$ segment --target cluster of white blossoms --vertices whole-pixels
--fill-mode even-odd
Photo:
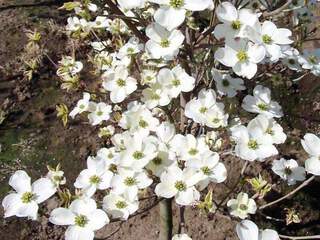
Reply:
[[[208,188],[225,181],[227,177],[227,170],[223,162],[222,154],[227,152],[246,161],[258,163],[279,154],[276,146],[285,142],[287,137],[278,120],[284,116],[282,108],[271,96],[271,91],[260,80],[250,82],[256,84],[251,95],[241,96],[250,85],[247,80],[256,77],[260,65],[284,64],[289,70],[309,72],[320,76],[320,58],[318,52],[306,52],[301,55],[291,45],[294,39],[291,30],[277,27],[275,23],[264,18],[258,9],[238,8],[226,1],[214,7],[213,0],[119,0],[110,6],[99,7],[89,1],[65,3],[64,9],[73,10],[77,16],[69,17],[66,29],[71,37],[84,38],[92,50],[89,61],[99,81],[98,92],[90,91],[82,85],[83,97],[75,105],[69,115],[73,119],[79,115],[85,115],[90,125],[100,127],[99,138],[108,138],[108,144],[97,151],[96,155],[87,157],[87,167],[80,172],[73,185],[77,192],[68,206],[56,208],[51,212],[49,221],[54,224],[69,226],[65,234],[66,240],[93,240],[95,232],[114,220],[124,221],[139,211],[139,202],[146,192],[154,192],[159,199],[173,199],[180,206],[199,205]],[[61,170],[50,170],[47,176],[36,181],[31,185],[29,176],[23,171],[18,171],[11,176],[9,183],[14,189],[2,202],[6,217],[14,216],[37,219],[38,205],[57,192],[61,193],[60,185],[66,183]],[[306,180],[306,172],[320,177],[320,138],[309,132],[301,141],[303,147],[310,156],[305,162],[305,169],[294,159],[278,158],[272,162],[272,171],[290,185]],[[214,11],[219,22],[209,34],[217,38],[217,48],[203,51],[201,43],[190,44],[190,39],[194,39],[187,30],[192,20],[192,12]],[[73,57],[67,56],[60,60],[57,73],[64,83],[63,88],[69,89],[79,84],[81,69],[89,67]],[[235,199],[229,199],[227,203],[230,214],[241,219],[247,218],[258,210],[255,199],[244,192],[240,192]],[[244,220],[235,227],[240,240],[275,240],[280,238],[275,231],[267,229],[262,231],[250,220]],[[203,59],[204,72],[197,72],[202,66],[193,68],[198,52],[194,56],[188,52],[196,49],[207,56]],[[236,107],[237,111],[230,112],[231,101],[238,93],[242,100]],[[174,235],[173,240],[191,240],[186,234]],[[226,149],[223,145],[222,134],[230,143],[231,149]],[[123,12],[121,18],[114,17],[113,7]],[[244,112],[248,118],[233,125]],[[264,1],[247,1],[246,6],[251,6]],[[106,39],[99,37],[101,33],[111,37]],[[145,39],[141,38],[135,31],[143,35]],[[213,60],[206,65],[208,59]]]

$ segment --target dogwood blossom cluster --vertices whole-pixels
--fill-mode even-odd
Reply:
[[[320,175],[320,138],[308,132],[301,141],[302,146],[309,156],[303,167],[297,160],[281,157],[277,147],[288,139],[280,119],[286,115],[265,81],[266,73],[260,73],[260,68],[270,69],[280,63],[284,71],[294,71],[298,74],[310,72],[320,76],[320,59],[318,51],[300,53],[294,44],[295,37],[291,30],[282,27],[263,15],[267,8],[262,1],[242,1],[239,7],[229,1],[193,0],[117,0],[100,7],[90,1],[65,3],[63,8],[76,14],[67,20],[66,30],[70,37],[84,42],[89,46],[88,61],[65,55],[59,63],[57,73],[62,82],[62,88],[69,90],[81,90],[82,98],[72,105],[72,109],[68,115],[72,119],[85,117],[93,129],[99,128],[98,137],[105,139],[104,145],[93,155],[87,157],[85,167],[76,178],[73,184],[74,192],[68,203],[51,211],[49,221],[54,224],[66,226],[65,239],[69,240],[94,239],[94,233],[113,221],[125,221],[139,212],[141,200],[150,191],[158,200],[171,199],[180,207],[207,204],[210,213],[215,207],[213,201],[207,203],[210,190],[227,179],[227,169],[224,157],[227,153],[256,165],[272,158],[270,170],[289,185],[305,180],[308,174]],[[15,216],[37,219],[39,205],[57,192],[60,197],[65,193],[60,187],[67,182],[61,169],[49,169],[49,173],[32,184],[26,172],[19,170],[10,177],[9,184],[16,191],[6,196],[2,202],[6,217]],[[242,190],[225,200],[230,215],[242,220],[235,229],[240,240],[279,240],[278,232],[268,229],[260,231],[254,222],[245,219],[259,211],[256,195],[251,197]],[[214,12],[218,22],[209,33],[209,41],[199,40],[206,32],[194,16],[202,17],[201,12]],[[97,81],[86,85],[85,76],[81,73],[88,68]],[[172,240],[191,240],[186,234],[176,234]],[[115,7],[122,15],[113,12]]]

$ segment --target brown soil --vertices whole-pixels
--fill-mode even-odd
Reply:
[[[63,127],[61,121],[56,118],[55,106],[60,102],[72,106],[80,94],[66,94],[60,90],[54,67],[48,60],[44,59],[43,65],[31,81],[24,81],[19,70],[22,62],[17,59],[22,55],[26,40],[23,30],[48,26],[49,20],[53,20],[60,27],[64,25],[67,15],[56,10],[56,6],[46,7],[28,8],[0,11],[0,107],[7,109],[9,114],[0,127],[0,200],[9,190],[7,183],[9,175],[18,169],[26,169],[35,178],[45,173],[47,164],[55,165],[61,163],[70,185],[84,166],[86,157],[104,145],[104,142],[97,138],[97,130],[87,126],[80,120],[71,121],[67,128]],[[298,84],[288,88],[289,95],[275,94],[280,102],[288,106],[287,112],[296,112],[297,116],[284,118],[282,124],[288,133],[289,140],[279,149],[280,155],[303,160],[307,157],[299,143],[299,139],[307,132],[320,133],[320,96],[319,92],[308,95],[320,81],[319,78],[308,76]],[[320,224],[319,181],[316,181],[291,199],[273,208],[265,209],[265,214],[273,217],[285,219],[284,207],[296,208],[301,217],[302,223],[287,226],[283,223],[265,219],[261,216],[254,217],[259,226],[273,228],[286,235],[305,235],[319,234]],[[187,208],[186,213],[186,231],[195,240],[213,239],[218,240],[230,240],[237,239],[234,230],[237,220],[219,213],[212,219],[201,213],[197,209]],[[63,239],[64,228],[55,226],[49,223],[46,216],[42,216],[38,222],[34,222],[16,218],[0,219],[0,227],[1,239],[10,240],[54,240]],[[157,239],[159,234],[159,221],[158,206],[150,211],[133,218],[123,224],[113,223],[98,232],[97,237],[101,238],[126,240],[137,239],[146,240]],[[251,163],[248,169],[247,177],[257,176],[259,172],[268,180],[277,184],[265,200],[272,201],[292,189],[288,187],[270,172],[270,160],[265,163]],[[226,194],[228,188],[232,188],[237,180],[243,161],[230,157],[226,157],[222,159],[228,169],[228,179],[225,184],[213,185],[214,195],[214,200],[218,202],[222,200]],[[70,48],[67,44],[63,34],[48,35],[44,36],[48,53],[56,63],[63,54],[70,54]],[[44,204],[41,212],[56,207],[57,202],[53,199]],[[178,209],[174,206],[174,220],[175,232],[177,231]],[[0,1],[0,6],[8,4],[6,0]],[[249,187],[245,185],[245,191],[250,192]],[[258,204],[266,203],[261,200]],[[240,192],[239,188],[234,192]],[[3,217],[2,208],[0,213]]]

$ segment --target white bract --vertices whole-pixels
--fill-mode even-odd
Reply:
[[[107,169],[105,161],[99,158],[88,157],[87,162],[87,169],[81,171],[74,184],[75,187],[83,190],[83,193],[88,197],[92,197],[96,190],[104,190],[110,187],[111,183],[111,180],[113,176],[113,173]]]
[[[157,23],[166,28],[170,31],[178,27],[184,22],[186,13],[188,11],[202,11],[209,8],[213,5],[211,0],[148,0],[154,3],[160,4],[160,8],[155,12],[154,18]]]
[[[285,133],[284,134],[283,129],[280,124],[277,123],[273,118],[269,118],[262,114],[259,114],[258,116],[251,120],[248,124],[248,128],[250,129],[259,128],[263,131],[265,135],[270,137],[271,136],[273,144],[280,144],[284,143],[287,137]]]
[[[83,98],[78,101],[76,107],[71,111],[69,115],[73,118],[78,114],[80,114],[86,111],[88,111],[90,102],[90,94],[85,92],[84,94],[83,92]]]
[[[111,193],[105,196],[103,200],[103,208],[108,214],[114,218],[119,218],[123,220],[127,220],[131,214],[132,214],[138,210],[139,204],[137,199],[131,200],[127,195],[127,193],[121,195],[115,194],[111,192]]]
[[[22,217],[27,217],[33,220],[37,220],[38,208],[38,204],[42,203],[53,195],[56,191],[56,187],[52,181],[48,178],[41,178],[36,181],[31,185],[31,179],[24,170],[18,170],[11,176],[9,180],[9,185],[16,191],[13,193],[11,193],[4,198],[2,202],[2,205],[4,209],[4,218],[13,216]]]
[[[239,78],[234,78],[232,77],[228,74],[222,74],[217,71],[213,70],[212,71],[213,77],[216,84],[216,87],[219,94],[224,95],[225,95],[230,98],[236,96],[237,92],[240,91],[244,90],[247,88],[244,86],[244,82],[243,79]]]
[[[288,185],[292,185],[296,184],[297,181],[304,181],[306,178],[305,170],[302,166],[301,168],[296,161],[292,159],[288,160],[282,158],[279,160],[274,160],[272,164],[272,168],[273,172],[288,182]]]
[[[260,161],[264,161],[264,159],[278,154],[277,150],[273,144],[273,140],[271,136],[266,134],[260,127],[254,127],[256,126],[251,127],[249,124],[247,127],[240,125],[232,128],[232,137],[236,143],[235,150],[236,155],[241,158],[245,160],[252,161],[256,160]]]
[[[281,46],[286,45],[293,43],[293,41],[288,37],[291,37],[292,33],[289,29],[282,28],[278,28],[273,22],[269,21],[265,21],[260,25],[254,26],[254,28],[250,27],[246,27],[244,35],[248,34],[247,35],[248,38],[257,44],[264,46],[266,50],[267,55],[273,63],[274,62],[278,61],[282,54],[281,50]]]
[[[214,30],[214,34],[217,39],[224,39],[228,42],[233,40],[237,37],[242,37],[242,33],[246,26],[252,27],[256,25],[260,24],[258,20],[258,15],[249,9],[243,9],[237,10],[232,3],[228,2],[223,2],[217,7],[216,11],[217,17],[222,23],[217,25]]]
[[[180,205],[190,205],[194,203],[199,200],[200,194],[194,186],[201,180],[201,175],[191,168],[182,170],[179,167],[173,166],[167,169],[167,171],[163,172],[160,178],[161,182],[157,185],[155,189],[155,193],[160,197],[169,198],[175,197],[176,203]]]
[[[195,82],[195,80],[192,76],[188,75],[182,67],[178,65],[171,70],[167,68],[164,68],[160,70],[157,77],[157,81],[165,88],[171,98],[175,98],[182,92],[189,92],[193,90]]]
[[[282,109],[280,105],[276,102],[271,100],[271,92],[269,88],[259,85],[258,85],[254,88],[253,92],[253,96],[249,95],[248,95],[243,99],[242,108],[249,112],[262,114],[269,118],[275,117],[276,118],[281,118],[283,115]]]
[[[261,62],[265,58],[266,52],[264,47],[260,45],[249,42],[243,39],[238,39],[234,40],[230,40],[224,47],[217,50],[214,55],[215,59],[225,66],[232,67],[232,70],[239,76],[244,77],[250,79],[254,77],[258,69],[257,64]]]
[[[202,154],[200,158],[190,161],[186,162],[186,167],[194,169],[201,174],[201,180],[198,184],[201,191],[202,190],[206,188],[210,182],[220,183],[226,180],[227,176],[227,171],[223,163],[219,162],[219,156],[216,152],[207,151]]]
[[[105,225],[109,223],[109,219],[107,215],[103,210],[97,209],[96,202],[92,199],[80,199],[74,200],[71,204],[69,208],[57,208],[52,211],[50,215],[49,221],[56,225],[64,225],[69,226],[65,233],[65,240],[94,240],[94,231],[98,230],[105,226]]]
[[[301,143],[304,149],[309,155],[310,156],[305,162],[305,168],[307,172],[315,175],[318,176],[320,175],[320,138],[313,134],[309,133],[307,133],[301,141]]]
[[[242,220],[241,222],[237,224],[236,229],[237,234],[240,240],[280,240],[278,233],[275,231],[270,229],[260,230],[260,231],[255,223],[249,220]]]
[[[154,23],[151,23],[146,29],[146,34],[150,39],[146,44],[146,48],[150,54],[152,58],[159,59],[159,58],[163,58],[166,60],[170,60],[174,58],[178,53],[181,46],[185,38],[181,31],[177,30],[169,31],[164,28],[158,24]]]
[[[138,190],[147,188],[148,186],[152,184],[153,180],[149,178],[145,172],[136,172],[132,170],[122,168],[120,169],[119,169],[117,174],[113,177],[111,184],[112,192],[119,195],[122,194],[126,193],[126,195],[130,200],[134,200],[137,196],[138,194]]]
[[[238,194],[237,199],[232,199],[227,202],[227,206],[228,206],[230,210],[230,214],[239,218],[244,219],[249,216],[247,215],[250,214],[255,214],[257,208],[256,204],[254,200],[248,197],[248,194],[242,192]]]
[[[130,77],[127,69],[125,66],[118,66],[113,70],[105,72],[102,76],[103,83],[102,84],[105,90],[110,91],[110,98],[113,103],[119,103],[123,101],[127,96],[134,92],[137,88],[137,82],[135,78]]]
[[[110,113],[112,112],[111,106],[106,104],[107,103],[100,102],[102,103],[96,103],[92,102],[90,105],[90,112],[88,115],[88,117],[90,124],[95,125],[101,124],[104,121],[108,121],[110,117]]]

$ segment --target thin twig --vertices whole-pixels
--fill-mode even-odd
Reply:
[[[300,190],[306,186],[315,179],[315,176],[313,176],[311,177],[303,182],[303,183],[296,188],[295,189],[284,196],[276,200],[261,206],[258,208],[261,210],[265,208],[269,207],[286,199],[290,197]]]
[[[274,15],[276,15],[280,13],[289,6],[292,2],[292,0],[288,0],[286,3],[277,9],[273,11],[269,12],[267,12],[262,16],[266,17],[270,17]]]

